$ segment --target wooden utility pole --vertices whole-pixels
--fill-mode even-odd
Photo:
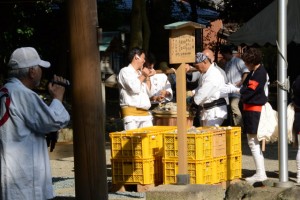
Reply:
[[[70,59],[72,79],[72,103],[74,143],[75,180],[75,185],[76,199],[81,200],[108,200],[107,185],[106,159],[105,154],[105,134],[103,124],[104,119],[101,92],[101,79],[100,60],[97,39],[97,28],[98,24],[97,15],[97,5],[95,0],[68,0],[68,12],[70,36]]]

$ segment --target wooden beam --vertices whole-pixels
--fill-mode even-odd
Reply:
[[[168,74],[172,74],[176,73],[176,69],[172,68],[174,69],[170,68],[172,69],[162,70],[155,70],[157,74],[163,73]],[[190,72],[194,72],[199,71],[194,68],[193,68],[188,71]]]
[[[68,12],[70,35],[70,61],[73,86],[72,91],[72,98],[74,151],[75,177],[75,185],[76,199],[81,200],[108,200],[107,177],[107,172],[105,146],[105,134],[103,124],[104,117],[101,94],[101,82],[100,57],[98,49],[97,36],[97,29],[98,25],[97,14],[97,5],[95,0],[68,0]]]

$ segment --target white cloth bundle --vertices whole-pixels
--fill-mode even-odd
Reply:
[[[288,138],[288,142],[291,143],[295,142],[295,135],[297,134],[293,134],[293,127],[295,111],[294,110],[294,104],[292,103],[290,103],[287,108],[287,130]]]
[[[265,139],[266,142],[276,142],[278,139],[278,124],[277,111],[273,110],[273,109],[269,103],[267,102],[262,108],[259,124],[257,133],[257,137],[259,141]]]

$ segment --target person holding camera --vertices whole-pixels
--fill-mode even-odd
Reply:
[[[54,196],[48,151],[45,135],[50,132],[54,132],[66,126],[70,120],[70,116],[62,103],[64,95],[65,88],[59,84],[51,83],[48,86],[49,93],[53,99],[49,106],[32,90],[39,85],[42,75],[42,68],[49,68],[51,63],[41,60],[39,55],[35,49],[31,47],[23,47],[15,50],[11,56],[8,65],[8,79],[4,86],[0,89],[0,159],[1,172],[0,170],[1,180],[0,199],[28,200],[37,199],[52,199]],[[66,83],[66,79],[59,76],[54,76],[53,81],[57,82]]]

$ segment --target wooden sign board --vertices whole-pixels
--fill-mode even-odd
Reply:
[[[195,61],[195,28],[191,27],[186,27],[181,29],[171,30],[169,40],[169,55],[170,61],[169,59],[170,64],[189,63],[194,63]]]

